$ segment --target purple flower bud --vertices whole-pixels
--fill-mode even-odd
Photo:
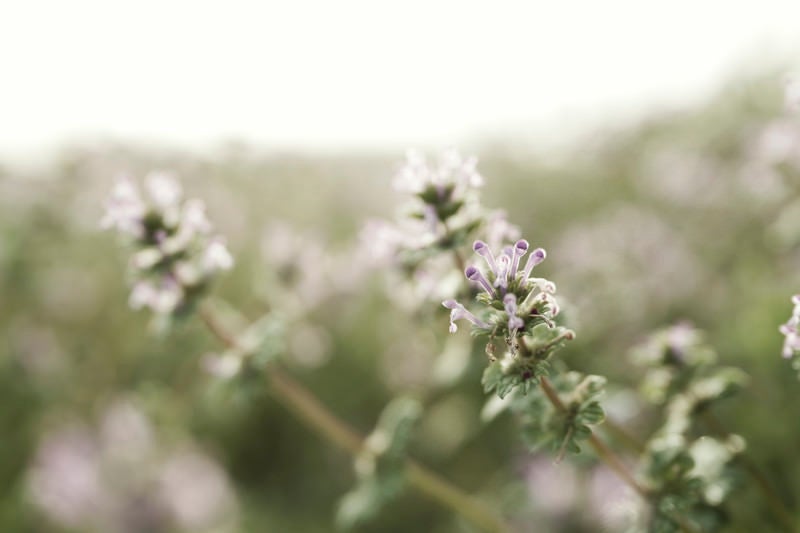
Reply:
[[[487,292],[492,298],[496,297],[496,293],[488,281],[478,268],[474,266],[468,266],[465,270],[465,276],[471,281],[479,283]]]
[[[516,242],[512,251],[512,258],[511,267],[509,275],[510,279],[515,279],[517,272],[520,258],[526,254],[529,247],[529,243],[526,240],[522,239]]]
[[[485,242],[480,240],[476,240],[473,245],[473,250],[479,255],[485,259],[493,274],[497,275],[498,271],[494,256],[490,248]]]
[[[542,248],[536,248],[531,254],[528,259],[525,267],[523,273],[523,279],[528,279],[528,278],[533,267],[537,265],[543,261],[546,257],[546,251]]]

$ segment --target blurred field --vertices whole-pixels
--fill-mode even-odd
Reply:
[[[236,389],[215,382],[199,366],[202,355],[220,348],[197,320],[188,320],[165,337],[146,336],[147,316],[128,310],[124,252],[114,235],[99,231],[102,201],[118,172],[140,175],[153,168],[178,171],[189,195],[206,199],[211,219],[227,238],[238,263],[214,291],[252,319],[269,310],[312,308],[308,316],[287,331],[286,365],[333,410],[366,434],[391,395],[409,390],[423,398],[428,408],[412,447],[414,457],[513,516],[521,531],[598,531],[583,473],[566,464],[558,471],[524,451],[510,420],[501,418],[484,427],[478,418],[485,399],[478,381],[486,359],[478,352],[465,362],[464,374],[436,382],[436,361],[463,346],[467,336],[446,339],[447,317],[442,307],[416,308],[411,315],[392,306],[385,278],[356,264],[359,230],[368,218],[390,217],[398,201],[389,182],[402,153],[330,156],[273,153],[233,143],[204,156],[110,145],[66,148],[55,166],[34,175],[0,166],[0,432],[0,531],[63,531],[33,503],[35,465],[47,440],[63,436],[65,426],[116,450],[103,433],[110,405],[147,417],[156,475],[175,453],[202,453],[212,489],[189,494],[189,509],[225,498],[224,518],[189,530],[328,532],[339,500],[353,482],[351,457],[330,447],[285,412],[258,381]],[[732,82],[705,106],[648,119],[613,132],[591,134],[556,154],[531,151],[518,146],[490,145],[476,151],[487,183],[484,204],[505,209],[530,242],[549,251],[541,273],[556,282],[577,341],[560,354],[571,367],[608,375],[616,385],[611,408],[642,438],[656,423],[650,411],[638,411],[624,391],[637,387],[638,371],[627,362],[626,351],[653,329],[686,318],[706,331],[723,364],[741,367],[752,376],[752,386],[718,412],[725,425],[747,438],[749,453],[793,509],[800,491],[798,379],[780,354],[782,338],[777,329],[792,311],[788,298],[800,288],[800,117],[784,114],[782,89],[774,76]],[[409,490],[363,531],[470,531],[447,512]],[[748,481],[733,496],[734,532],[769,531],[764,502]],[[170,504],[148,501],[152,480],[126,484],[124,471],[116,476],[120,507],[147,500],[141,510]],[[123,532],[158,529],[131,519]],[[544,497],[559,482],[566,501]]]

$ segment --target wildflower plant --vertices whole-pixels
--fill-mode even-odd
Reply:
[[[198,199],[184,200],[180,184],[172,175],[155,171],[144,178],[144,194],[134,179],[123,177],[118,179],[106,203],[106,211],[101,223],[104,228],[113,229],[128,239],[134,248],[128,265],[132,286],[129,303],[133,309],[146,308],[163,318],[177,317],[185,314],[193,308],[215,277],[221,272],[233,268],[233,259],[221,237],[213,234],[213,228],[207,217],[204,203]]]

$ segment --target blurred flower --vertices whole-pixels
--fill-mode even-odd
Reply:
[[[233,259],[220,236],[211,236],[212,226],[206,215],[204,202],[197,199],[182,200],[182,191],[178,182],[169,174],[154,171],[145,177],[146,201],[135,184],[130,178],[119,178],[106,203],[106,213],[102,221],[103,227],[112,228],[133,238],[136,249],[130,260],[130,267],[134,281],[129,303],[133,309],[147,308],[160,315],[167,316],[189,309],[215,276],[220,272],[233,267]]]
[[[29,495],[34,505],[52,520],[64,527],[86,531],[132,533],[147,531],[221,532],[235,530],[236,504],[233,492],[223,471],[209,458],[192,447],[168,448],[159,443],[150,421],[133,404],[120,400],[107,408],[97,430],[78,424],[65,425],[45,435],[39,446],[28,474]]]
[[[282,221],[275,221],[266,228],[262,236],[261,247],[262,258],[268,266],[269,284],[263,288],[274,298],[277,292],[280,296],[284,310],[297,314],[306,313],[321,304],[333,291],[335,287],[330,270],[331,258],[322,239],[314,233],[298,231],[289,224]],[[259,277],[263,279],[263,273],[259,273]]]
[[[797,74],[788,76],[785,82],[784,93],[784,103],[787,110],[795,112],[800,111],[800,78]]]
[[[491,249],[498,249],[502,248],[503,243],[516,241],[521,238],[521,232],[519,228],[508,221],[506,212],[502,210],[496,210],[487,214],[482,231],[485,240]]]
[[[608,322],[601,320],[581,320],[582,317],[612,317],[616,328],[624,326],[632,329],[649,313],[661,311],[680,301],[694,299],[701,282],[705,277],[698,260],[678,233],[665,222],[653,214],[632,206],[625,206],[575,224],[563,233],[553,255],[562,288],[567,287],[579,322],[582,330],[604,327]]]
[[[790,358],[800,350],[800,331],[797,329],[800,324],[800,294],[792,296],[792,302],[794,306],[791,316],[788,321],[779,328],[780,332],[785,336],[782,353],[784,358]]]
[[[370,221],[364,226],[360,236],[362,250],[358,255],[366,258],[372,268],[395,267],[387,285],[387,295],[400,305],[409,310],[454,296],[459,288],[459,268],[462,262],[460,248],[466,245],[477,231],[482,231],[490,244],[518,237],[519,230],[507,222],[503,211],[487,212],[480,204],[478,192],[485,180],[477,171],[477,159],[473,157],[464,158],[456,151],[451,149],[442,153],[433,165],[422,155],[414,151],[408,153],[405,163],[394,177],[394,188],[411,196],[394,222]]]
[[[556,516],[569,512],[574,506],[576,502],[580,485],[577,473],[574,467],[568,463],[554,464],[552,458],[545,456],[537,455],[527,463],[525,471],[525,477],[531,501],[537,508],[551,516]]]
[[[455,149],[449,149],[441,154],[436,165],[431,167],[423,154],[413,150],[409,150],[404,164],[396,174],[393,183],[396,190],[417,195],[431,190],[441,199],[448,195],[452,195],[456,198],[460,198],[470,190],[481,187],[485,181],[477,171],[477,158],[473,157],[463,158]]]
[[[609,468],[603,465],[597,465],[591,472],[587,488],[587,504],[590,513],[599,524],[598,530],[609,531],[626,531],[641,510],[641,504],[639,499],[627,485]]]
[[[101,223],[102,228],[113,228],[122,233],[128,233],[139,238],[143,237],[144,229],[142,222],[146,211],[146,207],[134,182],[128,176],[118,178],[105,204],[106,211]]]

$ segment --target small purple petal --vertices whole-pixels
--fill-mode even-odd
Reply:
[[[476,253],[485,259],[493,274],[497,275],[498,271],[494,256],[490,248],[485,242],[480,240],[476,240],[473,245],[473,249],[475,253]]]
[[[537,248],[530,254],[523,272],[523,279],[527,279],[530,275],[531,270],[537,265],[541,263],[546,257],[546,251],[542,248]]]
[[[480,270],[473,266],[470,266],[465,269],[465,276],[471,281],[479,283],[487,292],[491,297],[496,297],[496,294],[494,290],[491,286],[488,281],[480,271]]]
[[[519,264],[519,259],[525,255],[529,247],[529,243],[526,240],[522,239],[516,242],[513,249],[512,254],[512,260],[510,272],[510,279],[515,279],[517,272]]]

